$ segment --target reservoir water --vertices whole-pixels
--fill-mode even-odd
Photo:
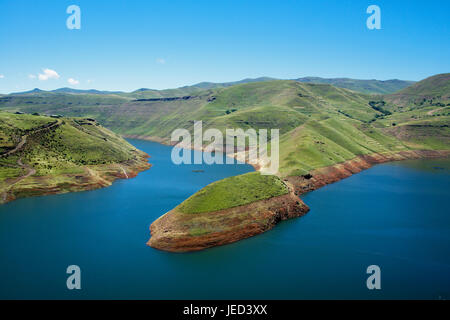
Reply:
[[[217,165],[175,166],[170,161],[171,148],[151,142],[130,140],[135,146],[151,155],[152,168],[133,179],[116,181],[111,187],[92,191],[22,199],[0,206],[0,299],[45,299],[49,298],[68,299],[84,298],[89,299],[239,299],[366,298],[370,299],[409,298],[450,299],[450,213],[448,203],[450,196],[450,160],[408,161],[378,165],[361,173],[303,196],[311,211],[304,217],[280,223],[276,228],[264,234],[229,245],[187,254],[176,254],[159,251],[146,246],[151,222],[209,183],[230,176],[252,171],[249,165]],[[82,289],[69,291],[66,287],[66,267],[77,264],[81,269]],[[366,286],[368,265],[378,265],[381,269],[381,290],[369,291]]]

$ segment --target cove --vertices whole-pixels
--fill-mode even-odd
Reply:
[[[147,141],[129,140],[135,146],[151,155],[152,168],[129,180],[119,180],[110,187],[93,191],[22,199],[0,206],[0,299],[79,299],[116,299],[245,299],[360,298],[375,299],[404,298],[446,299],[450,298],[450,217],[448,208],[450,173],[450,160],[424,160],[382,164],[301,197],[312,210],[304,217],[284,222],[267,233],[229,245],[187,254],[176,254],[159,251],[145,246],[149,236],[148,226],[157,218],[209,183],[230,176],[252,171],[249,165],[174,165],[170,158],[172,148]],[[66,267],[77,264],[81,268],[82,290],[69,291],[66,287]],[[366,268],[373,264],[381,266],[381,291],[369,291],[366,287]]]

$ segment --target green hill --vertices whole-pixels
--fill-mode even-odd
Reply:
[[[149,245],[158,249],[180,252],[199,250],[236,241],[268,230],[280,220],[304,214],[308,210],[298,197],[286,198],[288,191],[301,193],[341,179],[374,163],[425,155],[445,155],[449,152],[434,152],[429,150],[450,150],[449,107],[440,107],[436,110],[436,105],[418,108],[413,104],[407,104],[403,107],[394,104],[391,96],[367,95],[325,84],[303,83],[292,81],[269,81],[265,82],[238,85],[214,92],[213,98],[190,114],[186,114],[186,128],[193,118],[205,120],[206,125],[222,129],[226,127],[263,128],[280,128],[280,168],[277,176],[265,176],[253,173],[218,181],[204,188],[152,223]],[[421,92],[429,92],[431,101],[441,100],[449,94],[448,80],[427,82],[414,85],[414,89],[404,89],[406,93],[422,88]]]
[[[78,118],[64,118],[0,112],[0,203],[20,197],[51,193],[58,193],[90,189],[110,185],[113,180],[120,177],[131,177],[148,167],[145,154],[135,148],[116,134],[102,127],[94,119]]]
[[[428,107],[430,106],[443,107],[450,105],[450,73],[446,73],[433,76],[416,83],[398,92],[386,96],[385,99],[390,103],[399,107],[412,109]]]
[[[306,77],[297,79],[297,81],[307,83],[325,84],[329,84],[338,87],[348,89],[359,92],[370,94],[386,94],[393,93],[400,90],[405,88],[413,84],[413,81],[407,81],[395,79],[382,81],[380,80],[362,80],[346,78],[329,78],[331,79],[316,77]]]
[[[203,120],[204,129],[217,128],[224,132],[226,128],[280,129],[280,176],[303,175],[315,169],[339,163],[363,155],[378,153],[392,153],[414,149],[449,149],[448,130],[449,117],[448,107],[435,104],[445,102],[449,94],[448,75],[439,75],[420,82],[395,94],[387,95],[370,95],[326,84],[307,83],[291,80],[278,80],[264,79],[260,82],[249,81],[225,87],[213,87],[206,85],[191,95],[183,96],[136,99],[115,94],[82,94],[37,92],[25,95],[7,95],[0,98],[0,109],[32,113],[59,114],[72,117],[80,116],[94,118],[101,124],[117,133],[131,137],[145,138],[170,144],[170,135],[176,128],[185,128],[192,131],[194,120]],[[420,96],[426,95],[431,103],[420,107],[403,99],[411,96],[411,91]]]
[[[9,95],[0,99],[0,108],[11,111],[21,111],[29,113],[37,112],[49,114],[61,114],[67,116],[86,116],[94,118],[104,125],[122,134],[156,136],[167,139],[170,132],[179,127],[186,127],[194,120],[203,120],[210,126],[222,126],[242,125],[246,127],[270,127],[266,123],[268,116],[277,124],[286,114],[295,123],[280,124],[280,128],[289,130],[301,124],[307,117],[325,113],[342,114],[369,122],[378,112],[368,105],[370,96],[327,85],[306,84],[285,80],[269,81],[241,84],[225,88],[206,90],[192,96],[177,98],[127,99],[116,95],[68,94],[49,93],[20,96]],[[273,114],[274,108],[281,112],[275,116]]]
[[[87,90],[83,90],[71,88],[61,88],[54,90],[46,91],[36,88],[32,90],[23,92],[11,93],[10,96],[33,95],[41,95],[48,96],[52,94],[106,95],[113,96],[117,96],[128,99],[152,99],[165,98],[182,97],[200,94],[202,91],[230,87],[241,84],[279,80],[271,77],[260,77],[258,78],[248,78],[237,81],[217,83],[213,82],[202,82],[192,85],[177,88],[160,90],[145,88],[141,88],[131,92],[115,91],[106,91],[91,89]],[[293,80],[304,83],[327,84],[337,87],[368,94],[386,94],[393,93],[413,84],[415,82],[395,79],[383,81],[379,80],[363,80],[347,78],[335,78],[306,77]]]

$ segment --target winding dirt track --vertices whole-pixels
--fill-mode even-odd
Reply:
[[[0,158],[6,157],[17,152],[18,151],[22,149],[26,142],[28,137],[29,136],[45,130],[48,130],[54,127],[60,126],[63,122],[61,120],[57,120],[57,121],[50,124],[41,128],[32,131],[32,132],[22,136],[21,140],[15,148],[5,153],[0,155]]]
[[[440,108],[435,109],[428,112],[427,111],[427,115],[432,115],[437,112],[443,109],[444,109],[444,107],[440,107]]]
[[[36,170],[28,165],[23,163],[20,157],[17,162],[17,167],[27,170],[26,174],[8,181],[4,191],[1,196],[2,203],[6,201],[8,191],[16,184],[25,179],[35,174]],[[45,130],[48,130],[54,127],[60,126],[62,123],[61,119],[49,125],[41,128],[40,128],[29,133],[23,136],[21,140],[15,148],[5,153],[0,155],[0,159],[16,153],[21,150],[26,143],[29,136]]]

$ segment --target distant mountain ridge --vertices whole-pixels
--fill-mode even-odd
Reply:
[[[198,83],[192,86],[188,86],[182,87],[181,88],[191,87],[195,87],[203,89],[211,89],[221,87],[227,87],[239,84],[258,82],[270,81],[275,80],[281,80],[279,79],[268,77],[260,77],[258,78],[248,78],[238,81],[220,83],[208,82],[204,82]]]
[[[165,89],[161,90],[146,88],[141,88],[131,92],[115,91],[107,91],[92,89],[83,90],[66,87],[48,91],[45,91],[38,88],[29,91],[13,93],[9,95],[24,95],[29,94],[52,93],[90,94],[105,95],[115,94],[127,97],[140,98],[159,98],[176,97],[198,93],[199,91],[221,88],[225,88],[241,84],[279,80],[279,79],[268,77],[260,77],[256,78],[248,78],[237,81],[219,83],[211,82],[201,82],[193,85],[170,89]],[[388,80],[365,80],[346,78],[331,78],[309,77],[302,77],[304,78],[290,79],[302,83],[325,84],[329,84],[339,88],[343,88],[363,93],[372,94],[390,94],[403,89],[415,83],[414,81],[400,80],[396,79]]]
[[[346,78],[331,78],[309,77],[305,77],[303,78],[295,79],[296,81],[305,83],[328,84],[338,87],[348,89],[359,92],[370,94],[390,94],[405,88],[415,83],[414,81],[410,81],[394,79],[390,80],[365,80]]]
[[[53,90],[48,90],[50,91],[43,90],[36,88],[32,90],[20,92],[10,93],[10,95],[21,95],[30,94],[49,93],[63,93],[84,94],[120,94],[125,92],[119,91],[104,91],[93,89],[88,89],[84,90],[80,89],[76,89],[67,87],[62,87],[64,88],[60,88]]]

